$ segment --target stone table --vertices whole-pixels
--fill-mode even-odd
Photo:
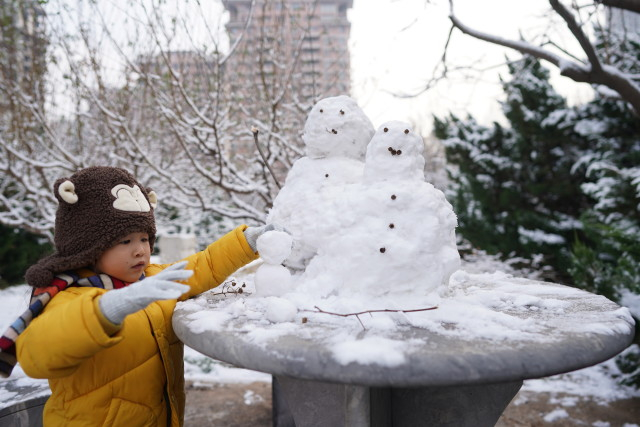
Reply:
[[[448,296],[442,299],[437,310],[405,315],[417,318],[392,329],[363,328],[355,318],[337,318],[316,312],[299,312],[294,321],[283,324],[269,322],[260,314],[258,297],[205,294],[177,305],[173,318],[175,332],[185,344],[208,356],[240,367],[273,374],[277,394],[274,406],[276,424],[302,426],[492,426],[520,388],[524,379],[539,378],[587,367],[609,359],[627,347],[634,337],[634,322],[627,310],[601,296],[559,285],[516,278],[466,274],[458,278]],[[375,343],[378,336],[385,337],[380,343],[406,343],[400,351],[382,348],[380,355],[395,354],[390,360],[359,360],[357,353],[351,360],[339,341],[353,339],[353,343]]]

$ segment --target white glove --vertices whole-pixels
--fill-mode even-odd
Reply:
[[[100,308],[104,316],[110,321],[115,324],[121,324],[126,316],[145,308],[151,303],[158,300],[176,299],[189,290],[189,286],[174,282],[178,280],[185,280],[192,276],[193,271],[183,269],[187,265],[187,261],[183,261],[175,264],[155,275],[129,285],[123,288],[107,292],[101,296],[98,302]]]
[[[257,227],[249,227],[243,232],[248,244],[255,253],[257,250],[257,239],[263,234],[268,231],[281,231],[286,232],[290,234],[285,228],[279,225],[275,224],[268,224],[263,226]]]

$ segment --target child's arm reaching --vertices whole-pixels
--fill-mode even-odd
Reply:
[[[258,258],[255,245],[258,238],[263,233],[272,229],[280,229],[279,226],[270,225],[255,227],[249,227],[245,225],[238,227],[211,244],[204,250],[184,259],[188,263],[186,268],[194,271],[194,275],[186,282],[191,288],[188,294],[183,294],[180,298],[181,300],[199,294],[222,284],[227,277],[243,266]],[[151,265],[147,271],[150,275],[156,274],[168,265]]]

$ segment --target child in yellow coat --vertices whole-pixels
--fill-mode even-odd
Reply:
[[[234,271],[257,258],[255,243],[259,235],[271,227],[238,227],[205,249],[172,266],[149,264],[155,236],[154,210],[157,202],[155,193],[139,184],[132,175],[122,169],[109,167],[90,167],[55,183],[54,192],[59,202],[55,231],[56,253],[42,259],[27,271],[27,282],[34,288],[30,308],[7,331],[0,342],[0,373],[7,377],[17,359],[25,373],[31,377],[48,379],[52,393],[44,408],[44,426],[85,426],[89,425],[138,426],[180,426],[183,422],[185,399],[183,369],[183,345],[173,331],[171,317],[177,301],[196,295],[219,285]]]

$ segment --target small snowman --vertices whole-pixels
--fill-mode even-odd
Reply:
[[[324,213],[336,211],[335,200],[341,197],[346,185],[360,182],[363,172],[365,150],[374,132],[372,123],[353,99],[346,95],[321,99],[312,109],[305,124],[302,138],[306,147],[306,156],[296,161],[290,170],[284,185],[277,196],[267,218],[268,222],[281,224],[293,235],[294,243],[291,255],[285,261],[285,265],[294,270],[304,270],[309,261],[316,253],[320,243],[331,235],[331,231],[337,227],[334,216]]]
[[[291,251],[293,239],[288,233],[281,231],[268,231],[259,237],[256,244],[259,253],[264,263],[258,267],[254,277],[255,289],[255,294],[261,297],[280,296],[291,290],[291,274],[287,268],[282,265],[283,261],[288,257]]]
[[[295,319],[297,312],[296,306],[290,301],[280,296],[292,291],[292,279],[289,270],[281,264],[289,255],[291,251],[293,239],[288,233],[280,231],[269,231],[260,236],[257,241],[257,248],[264,263],[257,270],[254,277],[255,295],[264,298],[266,319],[273,323],[291,322]]]

